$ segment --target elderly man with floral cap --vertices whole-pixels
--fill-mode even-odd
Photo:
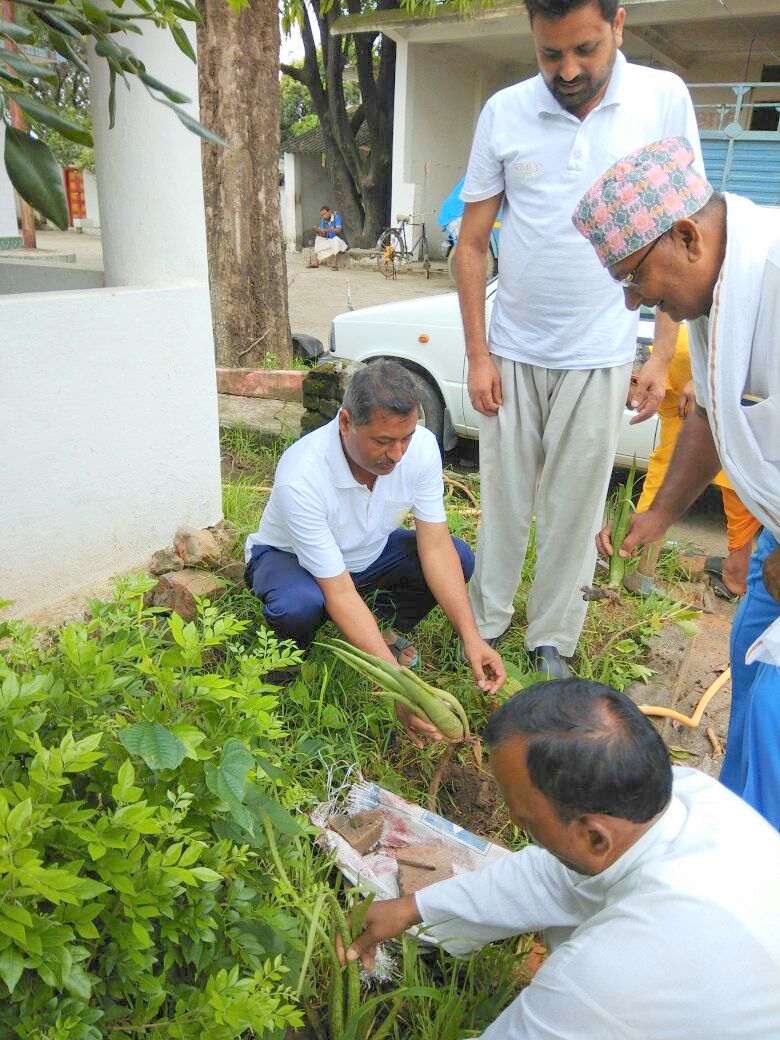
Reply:
[[[732,706],[727,749],[720,780],[770,818],[780,815],[780,793],[756,782],[764,758],[767,770],[780,762],[780,733],[760,735],[767,716],[752,708],[752,688],[759,663],[745,663],[749,649],[780,617],[780,602],[770,594],[764,578],[767,558],[777,559],[780,536],[780,210],[761,207],[738,195],[715,193],[693,168],[693,152],[685,138],[670,138],[639,149],[612,166],[584,195],[573,216],[573,223],[592,244],[602,264],[624,289],[626,307],[655,306],[677,321],[690,321],[690,348],[697,403],[685,422],[666,477],[649,510],[634,514],[620,553],[626,557],[639,545],[657,540],[686,510],[722,466],[740,497],[764,527],[751,561],[747,593],[737,613],[731,637]],[[596,539],[600,551],[612,554],[609,525]]]

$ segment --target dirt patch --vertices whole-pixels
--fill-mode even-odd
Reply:
[[[509,822],[507,812],[491,774],[478,768],[468,761],[464,763],[452,762],[442,780],[438,798],[438,812],[454,823],[467,829],[478,835],[495,840],[494,835],[500,832]]]
[[[667,626],[651,642],[647,664],[656,673],[648,685],[637,683],[627,688],[626,692],[637,703],[671,707],[691,717],[704,693],[729,664],[729,638],[736,606],[721,600],[713,600],[711,613],[703,613],[696,622],[698,630],[694,637],[688,637],[674,625]],[[668,746],[683,750],[674,756],[679,763],[694,766],[717,778],[723,757],[713,746],[706,733],[709,726],[721,748],[725,748],[731,700],[731,685],[729,681],[714,697],[706,709],[699,727],[692,729],[669,719],[652,719]]]

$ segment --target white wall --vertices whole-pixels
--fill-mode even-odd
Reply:
[[[476,121],[485,99],[499,87],[513,81],[510,71],[498,63],[489,70],[470,58],[463,47],[397,43],[397,52],[391,217],[394,224],[399,213],[437,211],[465,172]],[[427,215],[425,221],[432,252],[437,252],[442,236],[435,216]]]
[[[108,79],[103,62],[92,57],[91,91],[105,269],[112,288],[0,296],[0,598],[15,599],[14,614],[22,617],[47,607],[56,614],[57,604],[121,571],[145,566],[151,552],[168,544],[179,524],[210,525],[221,518],[220,464],[214,348],[208,286],[199,139],[185,129],[170,110],[153,102],[143,88],[118,86],[116,128],[108,131]],[[197,71],[166,32],[150,27],[128,42],[150,71],[197,99]]]
[[[5,125],[0,119],[0,239],[7,238],[17,238],[20,234],[17,224],[16,207],[13,188],[7,174],[2,158],[4,152],[5,136]]]
[[[221,518],[221,503],[215,377],[208,296],[201,286],[182,286],[165,289],[117,289],[0,297],[0,368],[4,373],[0,385],[0,532],[0,598],[16,600],[11,614],[22,617],[124,569],[144,565],[153,551],[169,543],[178,525],[208,526]],[[31,335],[32,307],[35,333]]]
[[[97,183],[95,175],[85,169],[82,171],[84,186],[86,217],[90,226],[95,227],[100,227],[100,216]]]

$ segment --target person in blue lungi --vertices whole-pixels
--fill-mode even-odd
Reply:
[[[249,536],[245,545],[246,583],[263,602],[267,624],[279,635],[307,648],[326,617],[332,620],[349,643],[389,661],[415,667],[418,652],[406,636],[438,603],[458,634],[478,687],[493,694],[507,678],[500,655],[480,637],[465,589],[474,567],[474,553],[464,541],[449,535],[444,504],[441,454],[434,435],[417,423],[420,405],[410,373],[396,362],[376,362],[359,370],[352,378],[337,416],[329,423],[300,439],[283,454],[276,471],[273,488],[256,533]],[[398,706],[397,713],[411,737],[441,738],[434,728]],[[401,526],[411,511],[414,531]]]
[[[620,554],[626,556],[639,545],[657,541],[686,510],[722,466],[740,498],[764,528],[750,563],[747,593],[736,616],[731,643],[732,699],[726,752],[720,780],[778,827],[780,823],[780,714],[777,669],[767,660],[757,665],[749,649],[780,616],[780,603],[767,584],[765,571],[780,541],[780,210],[763,207],[737,195],[715,193],[692,166],[690,148],[679,138],[650,144],[620,160],[594,184],[578,206],[572,219],[596,250],[610,275],[624,288],[626,307],[657,306],[677,321],[687,319],[696,404],[686,418],[662,486],[647,510],[633,514]],[[609,524],[597,537],[597,546],[609,556],[612,550]]]
[[[721,782],[759,811],[775,828],[780,830],[780,551],[777,540],[765,529],[750,563],[747,595],[743,598],[734,621],[731,638],[732,685],[739,691],[746,691],[744,696],[732,701],[728,743],[720,775]]]

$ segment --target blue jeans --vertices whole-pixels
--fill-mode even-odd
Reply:
[[[770,690],[774,689],[779,699],[775,667],[758,662],[748,665],[744,662],[747,650],[769,625],[780,616],[780,603],[770,595],[764,583],[762,569],[765,558],[779,546],[777,540],[765,528],[750,561],[746,594],[737,610],[731,635],[732,700],[726,751],[720,775],[721,782],[766,816],[763,806],[756,803],[756,791],[763,789],[757,778],[764,769],[764,759],[774,747],[774,762],[780,770],[780,705],[771,711]],[[776,809],[780,814],[780,792],[776,792]],[[765,764],[768,769],[771,763],[768,759]]]
[[[263,602],[266,622],[280,638],[292,639],[304,649],[311,643],[325,618],[324,596],[314,577],[300,565],[295,555],[264,545],[255,545],[246,570],[246,583]],[[436,602],[425,582],[419,558],[415,531],[398,528],[392,532],[381,555],[364,571],[351,574],[357,590],[364,599],[372,595],[371,607],[381,621],[394,624],[401,632],[408,632],[432,610]],[[464,580],[469,581],[474,569],[474,555],[470,547],[458,537],[452,540],[460,561]]]

